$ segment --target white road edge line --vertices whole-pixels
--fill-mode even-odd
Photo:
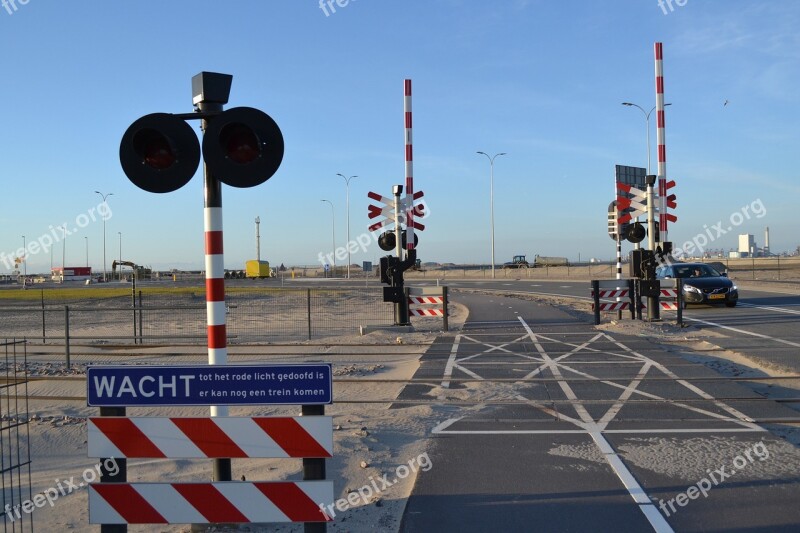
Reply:
[[[684,320],[687,320],[697,322],[716,327],[733,331],[740,333],[781,343],[795,347],[800,347],[800,343],[798,343],[758,333],[748,331],[712,322],[698,319],[691,318],[684,316]]]

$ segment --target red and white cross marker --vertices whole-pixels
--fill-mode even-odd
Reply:
[[[618,223],[623,224],[628,222],[636,217],[647,213],[647,207],[646,203],[647,193],[629,185],[617,182],[617,187],[618,193],[626,193],[632,197],[628,198],[622,194],[618,194],[617,199]],[[623,212],[627,209],[631,210],[627,212]]]

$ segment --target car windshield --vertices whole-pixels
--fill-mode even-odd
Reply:
[[[686,265],[684,266],[678,266],[674,267],[676,277],[681,278],[715,277],[719,277],[720,273],[707,265]]]

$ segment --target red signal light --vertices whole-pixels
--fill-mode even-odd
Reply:
[[[137,132],[133,140],[134,148],[141,159],[143,163],[157,170],[164,170],[172,166],[176,160],[176,154],[169,140],[160,132],[149,128]]]
[[[258,137],[251,127],[241,123],[229,123],[224,126],[220,132],[219,141],[227,157],[238,164],[249,164],[262,155],[261,143]]]
[[[188,183],[197,170],[200,159],[200,146],[195,132],[184,120],[166,113],[153,113],[142,117],[134,122],[126,131],[120,143],[120,160],[123,170],[132,183],[146,191],[156,193],[165,193],[174,191]]]

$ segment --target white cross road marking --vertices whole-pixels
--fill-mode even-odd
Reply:
[[[539,364],[536,368],[524,376],[519,383],[532,378],[547,370],[553,375],[565,397],[572,402],[577,418],[555,410],[541,401],[527,398],[520,394],[513,395],[515,399],[526,403],[559,421],[574,425],[577,429],[508,430],[467,430],[449,429],[459,421],[468,421],[465,416],[448,419],[432,429],[433,434],[471,435],[544,434],[584,434],[591,437],[655,531],[668,533],[673,531],[665,519],[607,440],[604,434],[671,434],[761,432],[765,431],[744,414],[707,393],[695,385],[679,377],[663,365],[639,353],[604,332],[595,334],[587,340],[571,342],[555,338],[557,334],[535,333],[522,317],[517,317],[526,333],[521,336],[517,334],[508,342],[493,340],[489,342],[478,340],[477,334],[456,336],[445,371],[442,387],[449,388],[453,372],[457,369],[474,379],[485,380],[478,372],[482,367],[491,369],[497,364]],[[709,421],[729,423],[738,427],[701,428],[608,429],[628,400],[634,397],[642,397],[652,400],[668,401],[670,405],[709,417]],[[621,390],[619,396],[609,409],[597,420],[593,418],[569,383],[569,375],[580,376]],[[707,400],[726,414],[719,413],[643,391],[639,387],[648,374],[661,373],[700,398]],[[633,379],[603,379],[577,369],[575,365],[607,363],[642,365]],[[512,351],[513,344],[529,340],[535,348],[537,357]],[[506,354],[520,358],[517,363],[507,361],[487,363],[476,359]],[[799,344],[695,319],[695,321],[793,345]],[[608,357],[617,361],[578,361],[574,356],[588,354]],[[478,353],[459,358],[457,353],[467,345],[487,348]],[[591,346],[602,341],[613,343],[619,350]],[[560,355],[552,357],[557,349]],[[560,353],[566,347],[568,351]]]

